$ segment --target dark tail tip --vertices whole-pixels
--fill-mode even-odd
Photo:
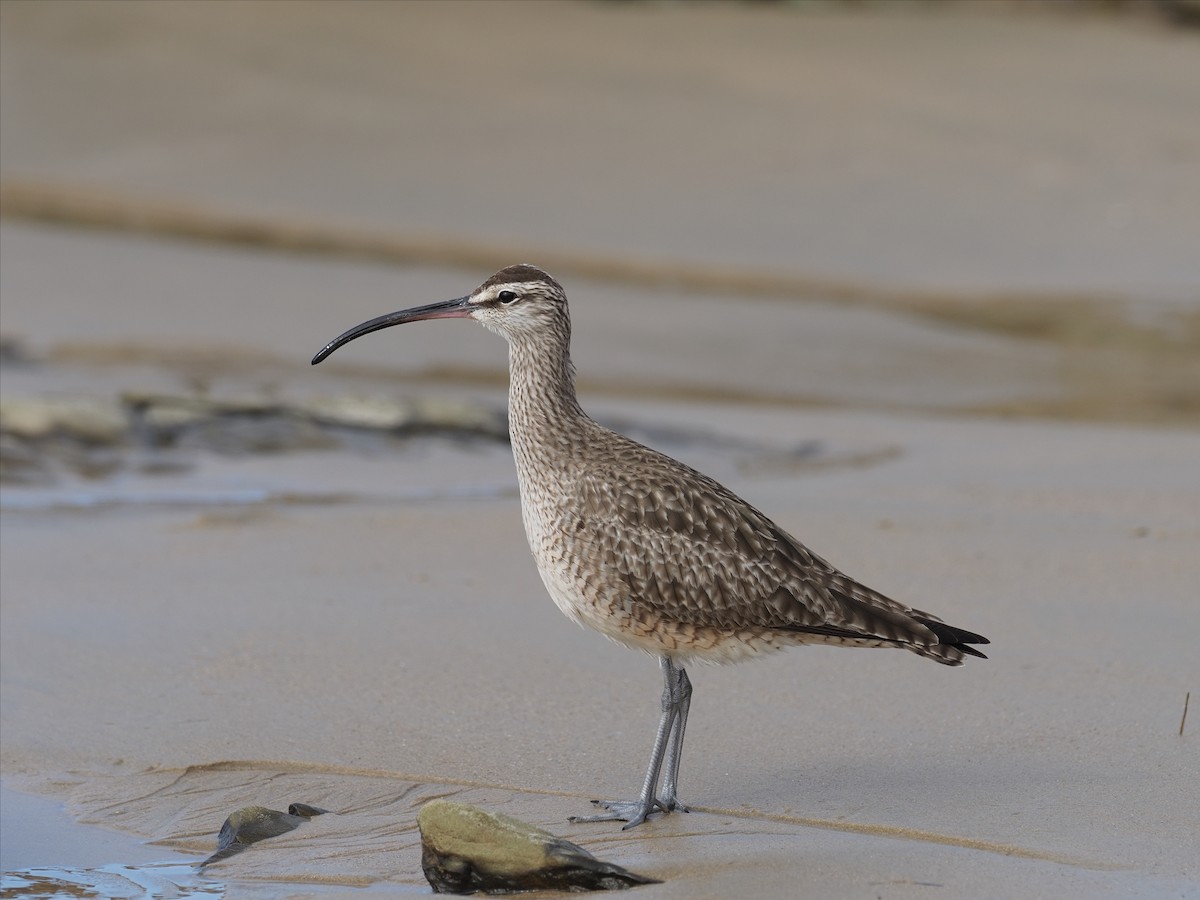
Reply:
[[[926,627],[938,637],[939,643],[954,647],[966,655],[987,659],[986,655],[970,645],[975,644],[987,645],[991,642],[983,636],[940,622],[923,619],[917,620]]]

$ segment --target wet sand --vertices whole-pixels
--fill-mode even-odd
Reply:
[[[554,116],[563,147],[607,155],[627,168],[572,187],[571,174],[598,170],[592,157],[498,155],[509,161],[466,165],[464,143],[506,125],[477,68],[451,83],[419,77],[435,47],[473,65],[484,29],[462,28],[468,6],[418,7],[422,17],[379,28],[380,9],[340,20],[328,56],[294,52],[331,25],[327,6],[299,6],[284,32],[256,33],[259,74],[234,38],[274,7],[233,5],[209,19],[194,6],[5,4],[1,180],[78,185],[265,216],[430,231],[633,258],[770,267],[897,295],[1037,292],[1087,306],[1072,322],[1117,322],[1065,338],[894,306],[569,278],[582,400],[591,413],[719,478],[852,576],[991,638],[990,658],[950,671],[906,653],[805,648],[729,669],[698,668],[681,796],[696,809],[622,834],[614,825],[567,825],[592,799],[635,791],[658,714],[656,664],[572,626],[548,600],[524,544],[511,457],[502,441],[446,433],[233,453],[218,435],[173,448],[121,439],[100,479],[59,468],[44,483],[1,487],[0,769],[6,788],[59,797],[79,820],[203,858],[234,808],[305,801],[335,811],[211,868],[218,885],[271,898],[368,886],[383,894],[425,890],[414,818],[421,801],[446,795],[526,819],[665,884],[639,889],[648,897],[1188,896],[1200,890],[1195,851],[1200,763],[1193,720],[1178,734],[1185,693],[1198,691],[1200,485],[1189,355],[1196,277],[1183,245],[1197,213],[1177,179],[1192,164],[1193,126],[1176,114],[1196,65],[1173,34],[1146,23],[1011,16],[812,16],[795,47],[780,36],[781,10],[523,4],[475,11],[496,34],[535,20],[577,54],[607,28],[626,27],[620,52],[583,54],[554,79],[529,55],[501,66],[526,123]],[[385,311],[463,293],[489,273],[467,267],[401,265],[53,226],[9,216],[0,228],[3,334],[21,351],[3,359],[3,398],[164,396],[306,405],[332,398],[439,398],[488,411],[502,407],[505,359],[500,339],[466,323],[427,323],[369,338],[315,370],[308,356],[342,329]],[[833,101],[800,75],[810,66],[843,83],[840,127],[781,144],[825,162],[814,176],[758,157],[707,196],[696,192],[732,137],[712,121],[768,123],[789,82],[815,113]],[[586,118],[609,101],[640,122],[699,73],[684,64],[714,40],[747,66],[720,71],[703,108],[676,102],[682,159],[660,180],[649,179],[656,137],[622,158]],[[868,115],[888,79],[904,79],[927,116]],[[854,165],[879,172],[891,215],[919,206],[921,227],[892,229]],[[929,84],[967,46],[991,62],[938,92]],[[1058,149],[1102,136],[1118,112],[1128,127],[1071,168]],[[99,122],[79,112],[93,93],[122,89],[127,102]],[[966,192],[953,160],[989,161],[994,179]],[[919,171],[909,179],[874,154],[888,143]],[[1007,88],[986,75],[1016,52],[1024,63]],[[390,81],[396,41],[408,48],[403,92]],[[939,268],[969,220],[972,251]],[[1104,209],[1125,210],[1128,231],[1102,224]],[[728,222],[701,215],[707,202],[731,211]],[[177,102],[211,130],[188,130]],[[381,115],[395,95],[406,115]],[[1075,118],[1054,118],[1074,98]]]
[[[1071,892],[1154,895],[1187,887],[1195,821],[1187,787],[1199,773],[1190,735],[1176,735],[1184,692],[1194,683],[1196,492],[1187,486],[1200,438],[1126,429],[932,420],[837,412],[793,413],[621,402],[592,405],[660,426],[705,422],[787,446],[828,434],[847,447],[898,446],[901,452],[879,464],[739,470],[745,454],[671,448],[744,492],[846,569],[993,638],[992,660],[951,672],[902,653],[795,651],[749,666],[693,672],[697,692],[683,789],[694,815],[669,817],[626,836],[609,826],[566,826],[591,796],[621,795],[636,782],[656,710],[654,664],[573,627],[547,602],[523,545],[515,497],[413,502],[388,498],[390,488],[446,478],[487,488],[512,484],[506,450],[428,445],[393,457],[361,461],[344,454],[293,455],[272,469],[255,460],[210,471],[199,488],[269,480],[302,491],[346,481],[346,467],[384,488],[382,498],[287,503],[4,513],[5,778],[65,796],[84,819],[204,854],[223,816],[242,804],[317,803],[342,817],[221,864],[223,878],[420,884],[413,816],[423,798],[450,795],[523,817],[666,881],[661,896],[721,896],[741,887],[767,895],[796,882],[821,895],[858,895],[869,883],[930,883],[995,897],[1035,892],[1049,880]]]

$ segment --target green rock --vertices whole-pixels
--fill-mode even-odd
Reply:
[[[491,813],[473,806],[437,799],[423,805],[417,819],[422,838],[422,868],[435,893],[504,893],[533,890],[564,890],[569,891],[622,889],[659,882],[602,861],[575,844],[509,816]]]

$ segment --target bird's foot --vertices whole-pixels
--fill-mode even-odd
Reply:
[[[673,811],[690,812],[676,798],[666,802],[655,799],[647,801],[639,799],[626,801],[615,800],[611,801],[592,800],[594,805],[607,810],[607,812],[589,816],[573,816],[568,818],[571,823],[600,822],[605,821],[623,821],[627,823],[622,830],[627,830],[645,822],[650,815],[660,811],[666,813]]]
[[[610,801],[592,800],[594,805],[607,810],[607,812],[589,816],[573,816],[569,818],[569,822],[576,823],[610,821],[623,821],[628,822],[622,830],[627,830],[645,822],[648,816],[661,808],[657,800],[652,799],[648,801],[638,800],[625,801],[618,800]]]
[[[692,810],[681,802],[672,794],[670,797],[658,800],[657,804],[664,812],[675,812],[690,813]]]

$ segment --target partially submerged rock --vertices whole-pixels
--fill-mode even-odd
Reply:
[[[67,436],[91,444],[116,444],[123,440],[127,426],[127,420],[121,405],[115,401],[97,397],[80,396],[76,397],[24,397],[0,399],[0,432],[27,440],[38,440],[57,435]]]
[[[200,393],[174,395],[131,391],[114,398],[90,396],[25,396],[0,398],[0,483],[29,485],[53,483],[61,471],[93,479],[128,469],[143,474],[182,471],[190,466],[189,456],[199,450],[234,456],[355,447],[370,449],[402,443],[419,435],[444,434],[471,440],[507,441],[507,421],[503,410],[439,398],[396,399],[386,396],[313,398],[285,403],[262,392],[216,396]]]
[[[121,398],[129,414],[131,436],[135,444],[153,448],[203,449],[230,456],[332,448],[338,446],[338,441],[324,432],[322,426],[304,415],[294,413],[289,407],[261,394],[249,394],[217,397],[199,394],[178,396],[161,394],[125,392]]]
[[[395,430],[410,425],[413,419],[412,405],[408,401],[382,395],[358,396],[315,397],[297,406],[314,419],[323,423],[353,428]]]
[[[504,441],[508,440],[507,419],[503,411],[469,402],[437,397],[396,398],[380,395],[355,396],[343,395],[334,397],[316,397],[294,403],[289,407],[294,414],[308,417],[320,424],[348,428],[405,433],[456,432]]]
[[[234,855],[254,843],[289,832],[312,817],[328,812],[321,808],[302,803],[292,803],[286,813],[260,806],[252,806],[241,808],[230,815],[223,824],[218,835],[218,850],[200,864],[202,867]]]
[[[599,860],[579,846],[507,815],[490,813],[473,806],[437,799],[423,805],[417,819],[422,838],[422,868],[435,893],[503,893],[532,890],[605,890],[624,889],[658,881]]]
[[[127,423],[123,410],[117,402],[103,398],[84,396],[70,397],[53,396],[38,398],[30,397],[0,398],[0,484],[41,485],[53,483],[55,463],[63,465],[85,478],[105,477],[120,468],[120,446],[125,439]]]

